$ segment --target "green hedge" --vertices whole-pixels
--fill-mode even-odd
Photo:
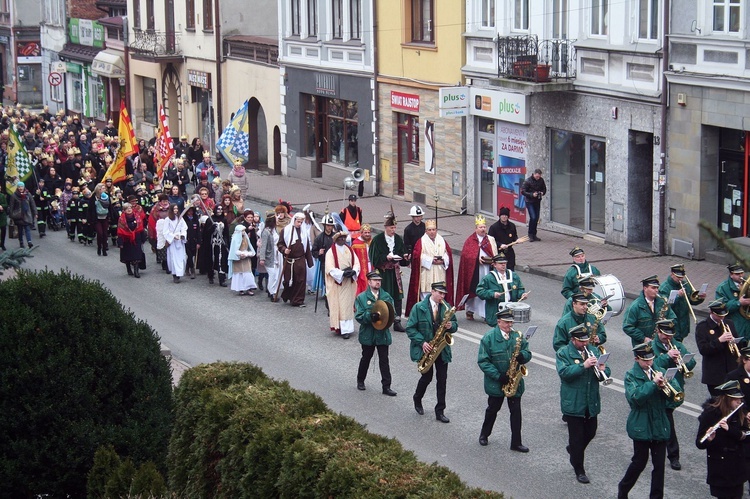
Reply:
[[[0,453],[0,497],[28,497],[39,494],[78,497],[86,495],[87,474],[92,467],[96,449],[111,444],[119,455],[129,457],[136,466],[151,460],[160,470],[166,470],[166,458],[172,418],[172,388],[169,362],[160,354],[159,338],[150,326],[125,310],[112,294],[98,283],[67,273],[21,271],[17,277],[0,283]]]
[[[317,395],[292,389],[287,383],[271,380],[253,365],[234,363],[219,363],[195,367],[184,374],[176,391],[176,418],[168,457],[171,492],[181,497],[277,497],[300,498],[335,497],[499,497],[503,495],[466,487],[455,473],[442,466],[421,463],[396,440],[372,434],[353,419],[330,411]]]

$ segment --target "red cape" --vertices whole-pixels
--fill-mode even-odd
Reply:
[[[473,278],[479,258],[479,242],[475,232],[468,237],[463,246],[458,271],[458,280],[456,286],[456,291],[454,305],[458,305],[463,296],[468,294],[470,299],[476,296],[476,287],[471,286]],[[464,306],[456,309],[463,310]],[[488,240],[488,235],[484,237]]]
[[[368,252],[369,248],[365,242],[358,236],[352,243],[351,247],[358,259],[360,264],[360,273],[357,280],[357,287],[356,294],[359,294],[367,289],[367,274],[369,271],[369,259]]]
[[[413,306],[421,300],[419,290],[419,286],[421,263],[421,238],[417,240],[412,252],[411,259],[411,271],[407,299],[404,314],[408,316]],[[449,256],[450,260],[449,267],[446,272],[446,288],[447,286],[446,300],[450,301],[453,296],[454,285],[453,268],[454,256],[447,241],[445,241],[446,252]]]

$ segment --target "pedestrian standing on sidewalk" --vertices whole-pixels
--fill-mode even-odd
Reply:
[[[536,169],[532,175],[523,182],[520,194],[524,196],[529,217],[528,226],[528,234],[530,241],[541,241],[537,236],[537,226],[540,215],[541,198],[546,194],[547,190],[545,182],[542,177],[542,169]]]
[[[37,216],[37,209],[32,195],[25,187],[25,182],[19,181],[16,186],[15,192],[11,195],[10,202],[10,213],[11,218],[17,227],[20,247],[24,249],[24,234],[29,247],[34,247],[31,238],[31,226],[36,222]]]

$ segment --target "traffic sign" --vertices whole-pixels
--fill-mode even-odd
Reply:
[[[62,75],[59,73],[55,72],[51,72],[48,77],[48,81],[51,86],[57,86],[61,84],[62,82]]]

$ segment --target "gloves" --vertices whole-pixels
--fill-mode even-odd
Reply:
[[[343,277],[346,278],[353,278],[355,275],[355,271],[352,269],[347,269],[343,271]]]
[[[371,321],[378,321],[380,318],[380,313],[378,312],[372,312],[371,315]]]
[[[524,359],[522,354],[518,354],[516,358],[517,362],[520,364],[524,363]]]
[[[506,385],[509,381],[509,376],[506,374],[508,373],[504,373],[500,375],[499,381],[501,386],[502,386]]]

